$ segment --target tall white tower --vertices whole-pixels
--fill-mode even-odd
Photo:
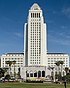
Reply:
[[[47,62],[46,59],[47,61],[46,56],[46,24],[44,23],[43,14],[41,9],[37,3],[34,3],[30,9],[29,12],[28,18],[28,22],[26,24],[25,22],[24,31],[24,66],[47,66]]]

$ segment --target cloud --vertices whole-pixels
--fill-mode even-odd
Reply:
[[[63,14],[70,18],[70,7],[66,7],[68,8],[63,8],[62,11]]]
[[[63,25],[59,28],[65,29],[67,27]]]
[[[49,40],[52,42],[57,43],[63,45],[69,45],[70,47],[70,40],[63,39],[53,38]]]
[[[62,32],[61,33],[58,33],[58,34],[56,33],[55,35],[52,35],[52,34],[48,35],[48,38],[50,38],[48,39],[50,42],[57,43],[61,45],[66,45],[66,46],[70,46],[70,36],[69,35]],[[57,37],[55,37],[56,35],[57,34]]]
[[[16,33],[13,34],[18,37],[23,37],[21,33],[16,32]]]
[[[54,21],[52,20],[47,20],[47,23],[51,24],[52,22],[54,25]]]
[[[51,12],[54,14],[59,14],[59,12],[54,10]]]

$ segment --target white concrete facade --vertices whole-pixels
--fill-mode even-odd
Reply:
[[[53,68],[54,70],[54,75],[55,75],[56,71],[58,75],[60,70],[62,76],[66,74],[64,69],[66,68],[64,67],[69,67],[69,58],[68,54],[64,53],[47,53],[47,57],[48,61],[47,64],[48,62],[48,68]],[[55,63],[58,61],[63,61],[62,67],[61,64],[60,65],[58,69],[58,67]],[[51,69],[50,69],[51,71],[53,70]]]
[[[3,54],[1,57],[1,67],[4,68],[9,68],[9,64],[6,64],[6,61],[16,61],[15,66],[15,71],[17,75],[20,68],[21,69],[22,66],[23,68],[23,61],[24,57],[23,53],[6,53],[8,54]],[[14,65],[12,63],[11,68],[11,73],[13,76],[14,72]]]
[[[47,62],[46,55],[46,24],[44,23],[43,14],[41,8],[37,5],[39,4],[34,3],[30,9],[29,12],[28,18],[28,22],[26,24],[25,22],[24,30],[24,34],[25,32],[24,37],[24,57],[25,61],[24,59],[25,65],[26,66],[33,66],[31,65],[37,66],[35,65],[41,66],[45,66],[48,64],[44,62]]]
[[[69,58],[68,54],[64,53],[47,53],[47,57],[48,61],[47,59],[48,63],[48,66],[53,67],[55,67],[55,62],[59,61],[63,61],[64,62],[63,66],[65,67],[69,67]]]

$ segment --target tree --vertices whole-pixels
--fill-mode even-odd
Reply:
[[[7,68],[0,68],[0,79],[2,76],[3,78],[6,71],[7,73]]]
[[[15,60],[13,61],[12,62],[14,66],[14,78],[16,74],[15,73],[15,67],[16,61]]]
[[[69,70],[68,66],[67,68],[66,66],[65,68],[66,76]]]
[[[17,73],[19,79],[20,77],[21,79],[20,72],[20,66],[18,69],[18,75]],[[27,75],[27,70],[26,72],[26,77]]]
[[[62,61],[60,61],[61,67],[61,73],[62,75],[62,70],[64,62]]]
[[[0,69],[0,78],[3,77],[4,77],[4,73],[5,73],[3,69],[1,67]]]
[[[9,74],[11,74],[11,69],[12,61],[6,61],[6,64],[10,65],[9,66]]]
[[[10,75],[8,73],[5,77],[6,80],[7,78],[7,80],[11,79]]]
[[[50,67],[52,71],[51,70],[51,75],[52,81],[54,78],[53,79],[54,72],[53,71],[54,67]]]
[[[58,61],[55,63],[58,67],[58,73],[60,70],[60,66],[59,68],[60,64],[60,61]]]
[[[59,80],[61,80],[61,76],[60,65],[60,61],[58,61],[55,63],[58,67],[58,72],[57,76]]]

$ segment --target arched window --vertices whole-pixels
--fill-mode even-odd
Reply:
[[[39,19],[40,17],[40,12],[39,14]]]
[[[38,71],[38,77],[41,77],[41,71]]]
[[[34,75],[34,77],[37,77],[37,72],[35,70]]]
[[[31,14],[31,19],[32,17],[32,12]]]
[[[30,71],[30,77],[33,77],[33,73],[34,72]]]
[[[34,12],[33,14],[33,19],[34,17]]]
[[[30,72],[26,71],[26,76],[29,77],[29,73]]]
[[[29,73],[27,73],[27,77],[29,77]]]
[[[35,19],[36,17],[36,12],[35,14]]]
[[[38,12],[37,14],[37,19],[38,17]]]
[[[45,71],[42,71],[42,77],[45,77]]]

